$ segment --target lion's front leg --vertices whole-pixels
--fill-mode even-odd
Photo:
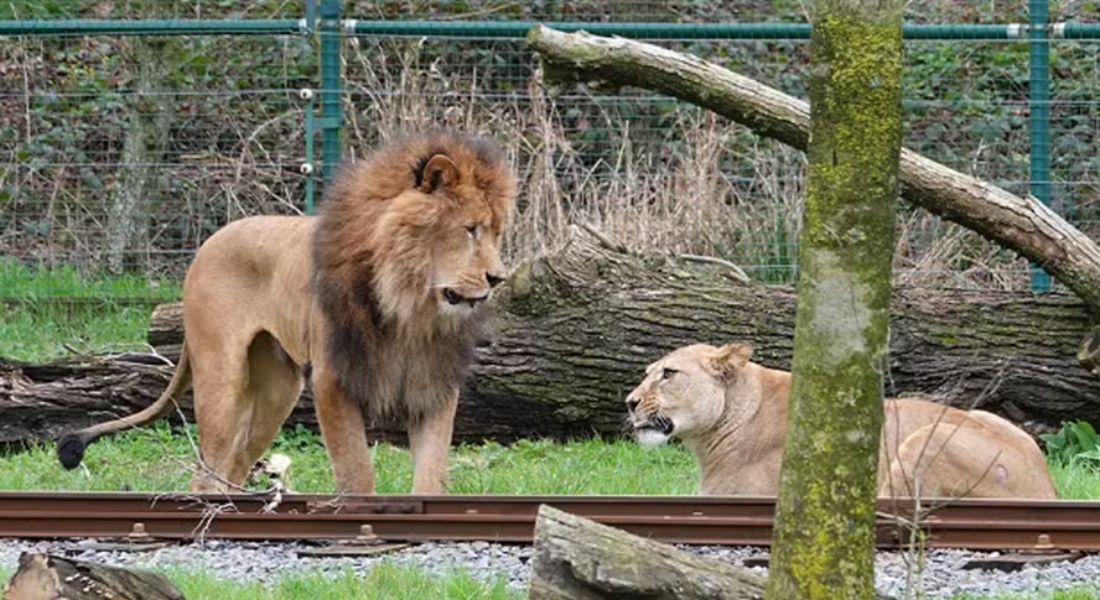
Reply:
[[[438,410],[414,423],[409,424],[409,441],[414,467],[412,494],[438,494],[444,491],[448,468],[448,454],[452,439],[454,420],[457,408],[459,392],[456,387],[448,396],[447,400]]]
[[[314,402],[324,443],[331,462],[337,493],[373,494],[374,490],[374,475],[361,407],[346,396],[332,373],[318,369],[314,371]]]

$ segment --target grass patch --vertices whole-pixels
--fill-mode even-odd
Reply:
[[[679,444],[647,449],[629,440],[591,440],[560,443],[544,440],[522,440],[507,447],[493,442],[460,445],[451,451],[449,492],[462,494],[689,495],[695,492],[698,474],[693,456]],[[135,429],[101,439],[89,448],[83,467],[68,472],[58,464],[53,444],[41,444],[0,457],[0,489],[13,490],[104,491],[181,491],[187,488],[192,453],[184,432],[161,421],[150,427]],[[294,461],[289,475],[295,491],[325,493],[334,492],[330,466],[320,436],[300,426],[281,432],[269,452],[282,452]],[[408,450],[384,442],[372,446],[378,493],[407,493],[411,489],[412,467]],[[1060,499],[1100,499],[1100,473],[1088,465],[1050,460],[1050,468]],[[195,437],[193,425],[186,430]]]
[[[316,599],[409,600],[433,599],[446,600],[517,600],[526,596],[522,591],[508,588],[503,578],[491,583],[482,582],[461,569],[442,575],[433,575],[417,568],[393,565],[384,562],[373,567],[366,575],[360,576],[349,570],[333,575],[311,573],[280,578],[268,585],[259,582],[241,583],[216,577],[208,572],[161,571],[173,581],[188,600],[223,600],[231,598],[244,598],[260,600],[312,600]]]
[[[62,344],[66,344],[81,352],[102,352],[144,342],[153,304],[173,300],[180,296],[180,284],[172,280],[150,280],[142,276],[130,275],[114,276],[104,275],[84,276],[72,265],[50,269],[34,268],[0,257],[0,288],[4,300],[0,305],[0,357],[28,361],[41,361],[64,356],[69,353]]]
[[[118,275],[98,274],[88,274],[79,270],[73,265],[61,265],[50,268],[28,266],[8,258],[0,257],[0,288],[6,298],[15,298],[32,301],[57,300],[140,300],[152,302],[172,300],[178,298],[181,292],[180,282],[168,278],[150,279],[143,275],[127,274]]]
[[[458,569],[442,574],[432,574],[422,569],[381,562],[363,576],[348,569],[334,574],[310,573],[282,577],[270,582],[242,582],[218,577],[207,571],[197,571],[172,568],[152,568],[147,570],[160,573],[168,577],[188,600],[216,600],[239,599],[260,600],[424,600],[518,600],[526,596],[524,591],[509,588],[503,579],[487,582],[476,579],[466,571]],[[0,569],[0,581],[6,581],[14,571],[14,566],[2,565]]]
[[[693,457],[679,445],[646,449],[629,440],[609,441],[592,440],[567,443],[523,440],[507,447],[494,443],[458,446],[451,452],[449,492],[469,494],[590,494],[616,495],[637,494],[691,494],[695,491],[697,471]],[[186,489],[189,477],[187,470],[192,455],[186,437],[162,421],[152,427],[136,429],[102,439],[89,448],[83,467],[66,472],[57,462],[54,445],[41,444],[0,458],[0,490],[137,491],[170,491]],[[280,433],[271,450],[291,456],[290,482],[295,491],[326,493],[335,491],[329,463],[319,435],[300,427]],[[378,493],[409,493],[412,480],[411,461],[408,450],[380,442],[372,447]]]
[[[1060,499],[1100,499],[1100,472],[1093,466],[1079,462],[1065,462],[1054,459],[1048,459],[1048,467]]]
[[[102,352],[143,344],[153,307],[142,305],[118,305],[113,303],[65,304],[49,302],[19,302],[12,304],[0,304],[0,357],[33,362],[49,360],[70,354],[65,344],[81,352],[91,353]]]

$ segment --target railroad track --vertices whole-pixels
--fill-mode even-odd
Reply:
[[[538,507],[545,504],[644,536],[671,543],[770,545],[775,503],[774,497],[545,496],[447,495],[433,496],[347,496],[288,494],[269,513],[263,510],[269,499],[260,496],[127,493],[46,493],[0,492],[0,537],[47,538],[97,537],[102,538],[157,539],[217,538],[283,540],[353,540],[367,524],[381,539],[397,541],[483,541],[531,543]],[[1100,550],[1100,502],[1082,501],[972,500],[941,501],[919,519],[928,546],[980,549],[1059,550]],[[884,548],[896,547],[907,541],[913,512],[911,499],[879,500],[878,545]]]

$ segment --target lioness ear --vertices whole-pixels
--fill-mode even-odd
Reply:
[[[734,343],[730,343],[721,346],[711,360],[711,366],[715,373],[724,378],[729,378],[744,368],[752,356],[753,348],[751,344],[747,343],[742,344]]]
[[[418,190],[424,193],[432,193],[440,187],[451,187],[457,183],[459,177],[458,168],[451,158],[443,154],[435,154],[426,162],[418,175]]]

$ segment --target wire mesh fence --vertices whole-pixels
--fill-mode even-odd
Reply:
[[[302,99],[302,88],[323,92],[318,45],[325,36],[340,35],[343,160],[353,160],[386,139],[410,129],[442,125],[493,135],[506,146],[521,181],[520,201],[504,248],[513,263],[560,246],[572,223],[590,223],[630,247],[716,256],[735,262],[760,282],[793,283],[804,172],[804,156],[714,115],[663,96],[631,88],[598,94],[579,89],[547,90],[538,78],[537,61],[522,39],[470,30],[537,20],[630,24],[806,23],[799,2],[592,2],[344,2],[343,17],[400,25],[433,18],[426,32],[355,34],[348,31],[241,35],[173,35],[153,28],[144,36],[59,34],[7,37],[0,50],[0,284],[5,298],[175,299],[189,259],[202,240],[230,220],[252,214],[304,213],[311,180],[319,185],[319,169],[303,173],[310,136],[320,144],[319,126],[308,132],[304,118],[320,104]],[[907,40],[904,74],[905,143],[911,149],[1022,195],[1030,189],[1028,40],[1004,35],[974,36]],[[1090,235],[1097,235],[1100,165],[1100,40],[1057,40],[1051,42],[1050,202]],[[920,210],[903,205],[898,227],[896,274],[899,283],[934,288],[1030,289],[1028,262]],[[703,57],[793,95],[805,97],[809,62],[807,40],[748,39],[668,32],[642,39]],[[1026,24],[1028,7],[1023,1],[958,4],[944,0],[912,3],[908,23]],[[258,3],[247,18],[297,20],[307,13],[295,3]],[[1088,2],[1052,2],[1051,22],[1089,19]],[[182,14],[154,3],[147,18],[242,16],[224,10]],[[69,14],[1,14],[7,18],[103,16],[75,1]]]

